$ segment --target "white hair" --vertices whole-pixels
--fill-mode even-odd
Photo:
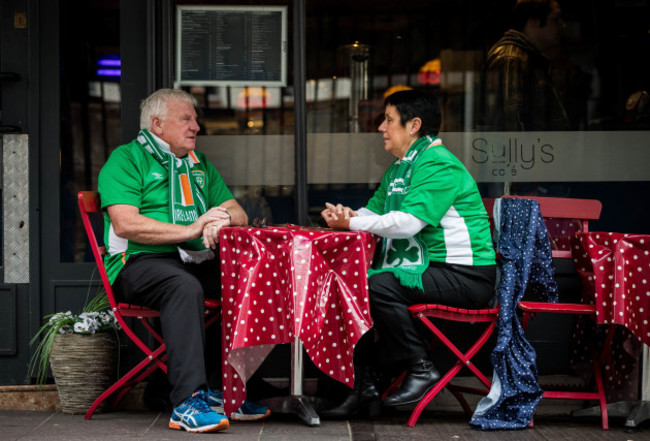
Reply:
[[[167,101],[174,100],[183,101],[188,103],[195,107],[198,107],[198,102],[194,96],[182,90],[176,89],[159,89],[141,102],[140,106],[141,110],[140,119],[140,128],[143,129],[151,130],[152,120],[154,116],[156,116],[164,120],[167,116]]]

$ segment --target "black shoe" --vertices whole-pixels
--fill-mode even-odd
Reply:
[[[348,390],[348,394],[340,404],[333,408],[318,411],[319,416],[328,419],[343,419],[366,415],[370,418],[376,418],[380,416],[381,412],[381,397],[377,387],[379,380],[379,373],[367,366],[354,366],[357,373],[354,386],[352,390]]]
[[[366,383],[358,387],[356,387],[350,391],[342,403],[333,408],[318,411],[319,416],[328,419],[346,419],[366,414],[370,418],[376,418],[380,416],[381,412],[381,402],[380,395],[375,385],[371,383]]]
[[[439,380],[441,375],[431,361],[422,359],[410,366],[404,379],[396,392],[387,397],[384,401],[384,405],[389,406],[396,406],[414,403],[420,401],[424,396]]]

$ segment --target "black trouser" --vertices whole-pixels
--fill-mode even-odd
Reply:
[[[177,253],[158,254],[142,253],[130,257],[112,285],[116,298],[121,301],[144,306],[159,310],[162,335],[166,345],[167,353],[168,379],[172,386],[170,398],[173,405],[177,406],[199,389],[205,390],[208,386],[204,353],[205,343],[204,316],[204,297],[219,298],[220,286],[220,272],[218,260],[212,260],[199,264],[184,264]]]
[[[411,305],[421,303],[434,303],[463,308],[480,308],[487,307],[493,299],[496,276],[496,266],[475,266],[453,265],[441,263],[432,263],[422,275],[424,291],[416,288],[407,288],[401,285],[398,279],[391,273],[381,273],[370,277],[369,282],[371,313],[379,339],[377,347],[378,351],[373,350],[372,336],[364,337],[355,351],[355,359],[361,364],[377,364],[376,355],[383,357],[382,363],[395,368],[400,368],[427,357],[428,349],[427,341],[421,332],[420,324],[412,317],[407,308]]]

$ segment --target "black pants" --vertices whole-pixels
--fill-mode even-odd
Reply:
[[[372,333],[367,333],[359,343],[355,351],[355,359],[359,364],[374,365],[378,363],[377,354],[383,359],[382,364],[399,369],[413,362],[427,357],[428,345],[426,338],[421,332],[421,324],[412,317],[407,308],[411,305],[421,303],[437,303],[455,307],[474,308],[487,307],[493,299],[496,276],[496,266],[475,266],[453,265],[441,263],[432,263],[423,274],[423,291],[416,288],[407,288],[401,285],[398,279],[391,273],[382,273],[372,276],[369,281],[371,313],[378,336],[377,346],[373,342]]]
[[[206,375],[204,312],[204,297],[218,298],[220,290],[220,273],[218,260],[212,260],[199,264],[184,264],[177,253],[160,254],[142,253],[130,257],[113,284],[114,294],[119,301],[146,306],[160,311],[160,322],[167,351],[168,379],[172,386],[170,398],[173,405],[177,406],[199,389],[205,390],[208,386]],[[210,346],[210,354],[218,352],[219,346]]]

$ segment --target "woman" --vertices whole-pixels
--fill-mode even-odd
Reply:
[[[369,367],[377,364],[372,355],[378,352],[384,359],[382,365],[407,370],[407,375],[397,391],[385,399],[384,405],[395,406],[419,401],[439,380],[440,374],[428,356],[428,345],[408,311],[407,306],[418,303],[438,303],[458,307],[479,308],[488,306],[493,296],[496,276],[495,256],[491,239],[488,218],[475,182],[461,162],[446,149],[437,135],[440,124],[440,113],[436,98],[415,90],[395,92],[384,100],[385,118],[378,129],[383,135],[385,149],[398,158],[387,170],[379,187],[366,206],[356,211],[341,205],[327,204],[321,215],[331,228],[359,231],[368,231],[381,236],[382,240],[369,275],[371,312],[378,337],[375,350],[369,348],[373,343],[371,338],[363,338],[355,351],[355,365],[360,373],[368,372]],[[368,384],[368,374],[361,374],[355,388],[341,405],[321,414],[332,417],[344,417],[355,413],[362,408],[378,402],[379,394],[375,386]]]

